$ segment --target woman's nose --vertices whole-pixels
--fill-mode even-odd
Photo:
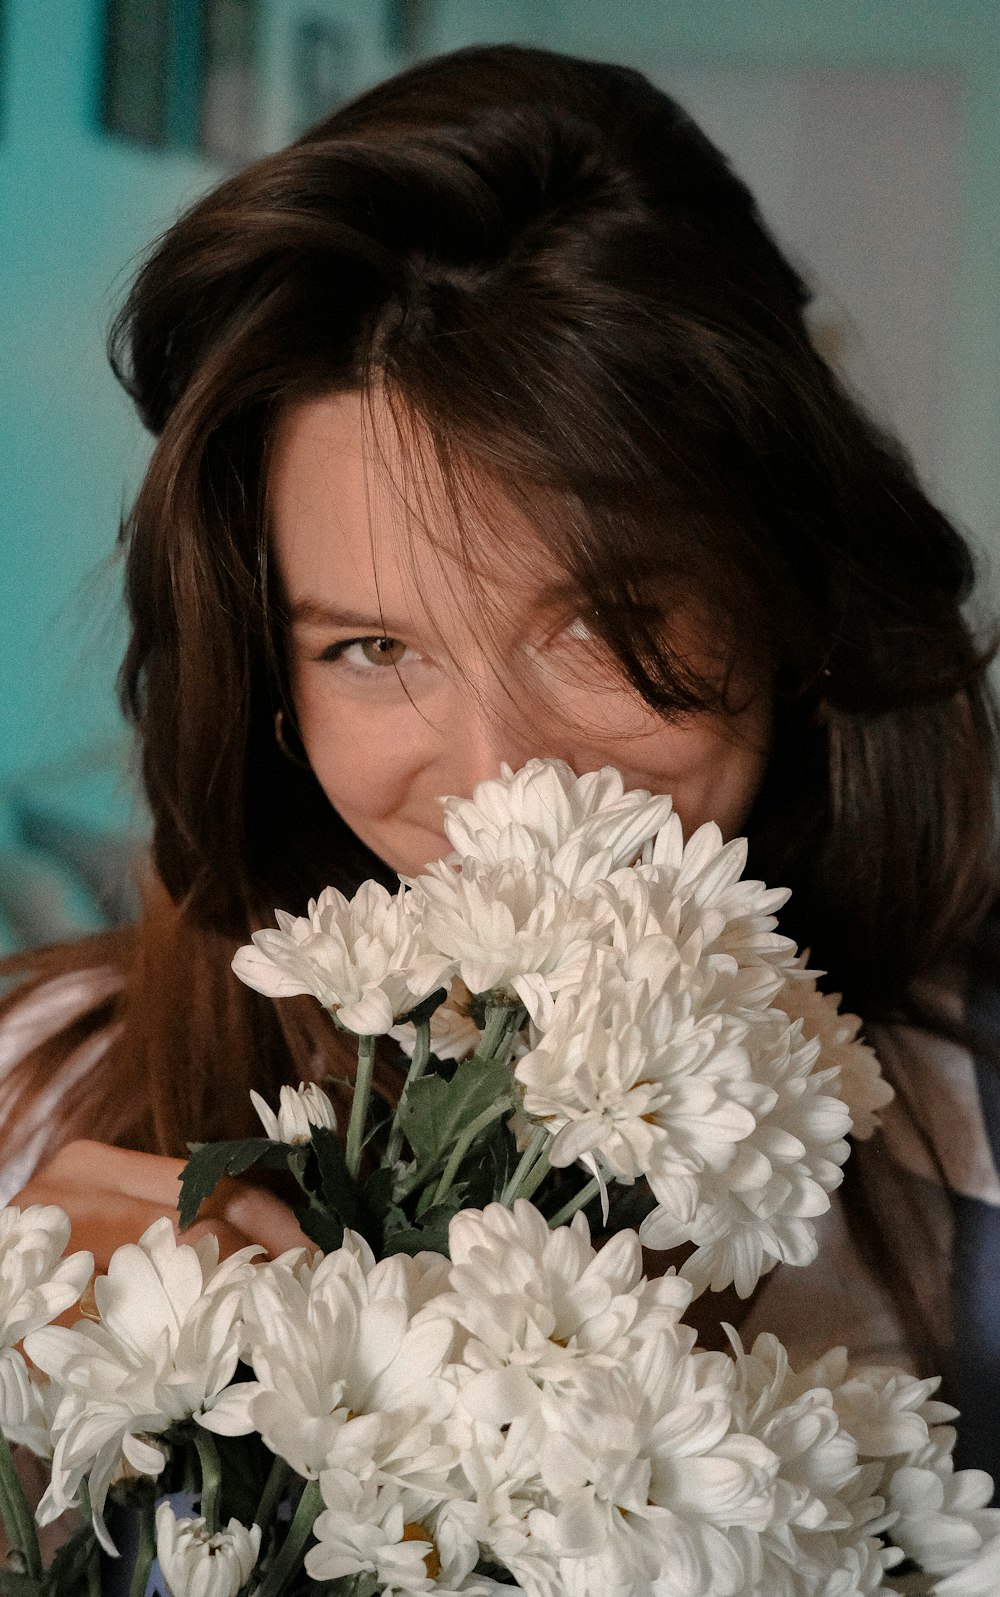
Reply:
[[[470,794],[478,782],[496,777],[505,763],[515,770],[534,757],[552,754],[543,734],[512,703],[501,705],[467,694],[453,707],[447,726],[443,729],[447,761],[456,784],[451,791],[465,795]]]
[[[515,770],[533,759],[562,759],[579,774],[607,763],[585,747],[580,728],[565,726],[554,704],[537,702],[538,695],[515,684],[498,686],[494,693],[469,692],[455,693],[441,729],[441,755],[452,785],[447,791],[468,796],[476,784],[499,775],[503,764]]]

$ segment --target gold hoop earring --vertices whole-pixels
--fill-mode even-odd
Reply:
[[[274,718],[274,726],[275,740],[280,752],[289,762],[302,769],[312,770],[296,729],[294,738],[299,745],[300,752],[286,742],[284,727],[284,710],[279,708],[276,712]]]

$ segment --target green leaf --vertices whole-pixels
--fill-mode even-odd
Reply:
[[[290,1597],[321,1597],[363,1597],[374,1597],[379,1589],[379,1582],[376,1576],[371,1574],[361,1574],[354,1576],[346,1576],[326,1581],[307,1579],[290,1589]]]
[[[259,1163],[271,1168],[287,1169],[290,1157],[298,1151],[294,1148],[262,1137],[206,1144],[189,1144],[191,1155],[181,1175],[181,1189],[178,1205],[182,1232],[194,1223],[202,1206],[225,1176],[239,1176]]]
[[[394,1179],[394,1170],[384,1166],[376,1169],[366,1181],[363,1190],[365,1204],[373,1215],[377,1216],[383,1228],[390,1202]]]
[[[325,1127],[315,1127],[312,1134],[312,1147],[316,1157],[320,1181],[319,1204],[348,1227],[360,1233],[377,1251],[381,1238],[381,1221],[369,1207],[361,1190],[347,1168],[344,1148],[335,1132]]]
[[[423,1251],[436,1252],[448,1258],[448,1229],[451,1218],[464,1206],[462,1188],[453,1184],[442,1203],[431,1205],[415,1224],[409,1221],[402,1210],[394,1206],[390,1216],[398,1221],[394,1230],[387,1230],[383,1249],[385,1256],[401,1253],[412,1256]],[[387,1228],[392,1222],[391,1218],[387,1223]]]
[[[294,1212],[301,1229],[310,1240],[325,1253],[333,1252],[342,1245],[345,1228],[342,1222],[328,1212],[321,1204],[312,1203],[308,1205],[296,1208]]]
[[[509,1178],[513,1173],[519,1157],[513,1136],[504,1122],[500,1121],[474,1146],[471,1157],[463,1162],[461,1176],[465,1189],[463,1206],[481,1208],[499,1199]]]
[[[16,1570],[1,1569],[0,1574],[0,1597],[48,1597],[49,1592],[56,1590],[43,1581]],[[82,1587],[71,1588],[64,1584],[58,1591],[68,1594],[73,1589],[78,1596]]]
[[[436,1184],[431,1181],[419,1194],[415,1208],[415,1219],[422,1224],[424,1216],[435,1206],[436,1190]],[[465,1206],[466,1183],[457,1179],[452,1185],[455,1190],[462,1197],[453,1199],[451,1188],[445,1197],[444,1202],[460,1202],[461,1206]]]
[[[315,1162],[312,1157],[311,1145],[297,1145],[288,1148],[287,1161],[287,1167],[290,1173],[300,1186],[308,1185],[310,1172],[315,1168]]]
[[[411,1085],[401,1110],[403,1130],[419,1166],[428,1173],[445,1158],[466,1126],[485,1110],[510,1093],[512,1077],[509,1067],[493,1061],[483,1062],[475,1056],[459,1065],[449,1082],[437,1074],[426,1076]]]

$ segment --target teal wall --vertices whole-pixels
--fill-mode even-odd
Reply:
[[[118,574],[109,557],[127,486],[140,474],[146,451],[141,432],[111,376],[103,353],[106,328],[129,268],[142,248],[212,176],[203,163],[188,157],[142,150],[107,139],[96,131],[98,7],[94,0],[6,0],[0,73],[0,507],[4,578],[0,594],[0,792],[23,771],[39,774],[71,757],[86,767],[120,741],[112,681],[122,641]]]
[[[0,593],[0,843],[10,786],[68,760],[94,764],[120,741],[112,682],[122,640],[117,571],[109,558],[119,514],[145,459],[145,442],[106,367],[103,348],[107,324],[136,258],[156,233],[217,173],[195,157],[130,148],[95,131],[99,0],[4,0],[0,87],[0,532],[4,578]],[[585,54],[661,66],[868,67],[957,71],[966,87],[955,367],[944,472],[947,499],[985,544],[998,543],[1000,379],[1000,7],[994,0],[631,0],[626,8],[588,0],[441,0],[430,8],[429,51],[492,37],[532,41]],[[266,137],[275,142],[284,116],[279,72],[289,17],[305,10],[304,0],[271,0],[267,18]],[[388,66],[374,39],[374,19],[358,58],[369,77]],[[344,2],[342,13],[356,28],[368,13],[381,24],[382,6]],[[91,804],[97,813],[110,801],[99,784]],[[126,801],[112,798],[119,825]]]

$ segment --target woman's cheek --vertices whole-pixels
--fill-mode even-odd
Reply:
[[[728,839],[742,831],[762,782],[768,758],[769,742],[763,724],[737,729],[732,727],[691,730],[678,754],[671,792],[686,835],[706,821],[715,821]]]
[[[386,707],[359,695],[339,694],[326,685],[303,682],[294,698],[304,748],[315,775],[331,804],[354,829],[367,818],[376,821],[390,816],[403,801],[419,754],[414,745],[413,708]]]

